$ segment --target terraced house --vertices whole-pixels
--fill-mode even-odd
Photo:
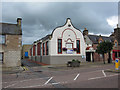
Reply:
[[[84,30],[83,33],[86,45],[86,61],[92,62],[90,61],[94,62],[95,61],[102,61],[103,60],[102,55],[95,52],[97,48],[98,44],[104,41],[108,41],[112,43],[113,43],[113,50],[111,52],[112,60],[115,60],[115,58],[119,58],[120,56],[120,28],[118,26],[117,24],[117,28],[115,28],[113,33],[108,37],[107,36],[95,35],[91,35],[89,34],[87,29]],[[105,60],[108,60],[108,53],[106,53],[105,56]]]
[[[0,51],[0,63],[1,63],[3,67],[13,67],[20,66],[21,64],[21,53],[22,37],[21,19],[22,20],[21,18],[17,18],[17,24],[7,23],[0,23],[0,48],[1,46]]]

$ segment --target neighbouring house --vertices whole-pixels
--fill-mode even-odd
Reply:
[[[21,47],[22,43],[22,34],[21,21],[22,19],[21,18],[17,18],[17,24],[7,23],[0,23],[0,48],[1,46],[0,51],[0,63],[1,63],[3,67],[13,67],[20,66],[21,64],[21,53],[22,45]]]
[[[77,59],[83,62],[85,62],[85,57],[84,59],[85,54],[85,50],[86,48],[84,38],[82,32],[78,29],[75,28],[71,22],[70,18],[68,18],[65,24],[65,25],[55,28],[52,33],[44,37],[39,40],[35,41],[32,45],[31,49],[30,50],[31,60],[48,64],[63,64],[68,63],[66,62],[73,59]]]
[[[30,56],[30,51],[31,45],[30,44],[26,44],[22,46],[22,54],[21,54],[23,59],[31,57]]]
[[[95,61],[99,61],[103,60],[102,55],[97,53],[96,52],[96,51],[98,44],[104,41],[108,41],[113,43],[114,44],[113,49],[111,53],[112,59],[115,60],[115,58],[120,57],[120,28],[118,27],[114,29],[114,33],[108,37],[99,35],[91,35],[89,34],[87,29],[85,27],[85,31],[84,29],[83,33],[86,44],[86,61],[90,61],[94,62]],[[108,60],[108,53],[106,53],[105,56],[105,60]]]
[[[112,53],[112,57],[114,61],[116,57],[117,58],[120,58],[120,26],[119,28],[117,23],[117,28],[114,29],[114,32],[109,36],[113,39],[111,39],[114,45],[113,48]]]

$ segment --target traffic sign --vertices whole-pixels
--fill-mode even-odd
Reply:
[[[115,70],[119,70],[119,60],[120,59],[116,58],[115,63]]]

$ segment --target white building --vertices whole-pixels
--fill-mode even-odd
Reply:
[[[66,62],[73,59],[77,59],[83,62],[87,61],[83,58],[85,55],[85,50],[86,48],[84,38],[82,32],[74,27],[71,22],[70,18],[68,18],[65,24],[66,25],[64,25],[53,30],[52,34],[48,35],[37,41],[33,43],[33,44],[30,50],[31,54],[31,60],[38,61],[36,62],[41,62],[47,64],[63,64],[68,63]]]

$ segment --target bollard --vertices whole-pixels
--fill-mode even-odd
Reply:
[[[119,60],[120,59],[116,58],[115,63],[115,70],[119,70]]]

